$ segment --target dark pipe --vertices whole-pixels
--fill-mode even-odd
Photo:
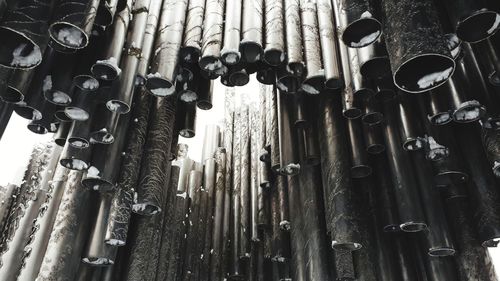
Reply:
[[[242,6],[242,0],[238,0],[236,1],[227,1],[225,8],[226,12],[225,15],[224,34],[224,38],[223,47],[221,51],[221,61],[226,65],[235,65],[239,63],[241,58],[241,55],[239,51],[241,24],[242,14],[241,16]]]
[[[269,134],[270,138],[270,148],[271,170],[276,173],[281,170],[280,150],[279,143],[279,132],[277,104],[278,100],[276,87],[268,87],[268,91],[266,97],[266,101],[268,102],[267,111],[269,116],[266,121],[266,128],[270,128]]]
[[[472,45],[479,55],[478,58],[484,74],[487,76],[489,83],[496,87],[500,86],[500,65],[499,58],[497,52],[490,39],[487,39],[480,42],[476,43]],[[500,21],[500,15],[496,14],[499,18]]]
[[[64,110],[65,115],[70,119],[75,121],[82,122],[90,119],[94,111],[96,105],[95,100],[98,92],[94,90],[84,90],[77,87],[73,87],[72,92],[72,101]]]
[[[356,276],[356,273],[354,268],[353,255],[351,251],[333,251],[334,253],[334,258],[335,268],[337,279],[338,280],[355,280]]]
[[[186,62],[193,63],[197,63],[201,54],[202,36],[203,21],[205,10],[205,0],[198,0],[196,1],[190,1],[188,6],[187,11],[185,27],[183,38],[182,46],[179,51],[179,55],[182,60]]]
[[[301,20],[300,11],[299,0],[284,0],[285,30],[287,62],[287,71],[293,76],[300,79],[305,75],[307,71],[304,62],[302,50],[302,39]]]
[[[3,89],[0,95],[1,101],[8,103],[22,103],[25,97],[28,93],[28,90],[35,72],[34,70],[27,70],[17,69],[15,70],[7,70],[3,77],[5,78],[6,85],[6,89]]]
[[[307,241],[306,233],[303,232],[304,226],[304,219],[302,215],[302,207],[300,195],[300,175],[294,175],[288,177],[289,194],[288,201],[290,208],[290,240],[292,271],[293,280],[302,281],[307,280],[307,269],[308,259],[306,251]]]
[[[72,124],[71,122],[62,122],[62,120],[59,124],[58,128],[53,137],[55,143],[59,146],[64,147],[67,138]]]
[[[452,257],[439,257],[429,256],[422,253],[422,257],[424,262],[425,268],[425,273],[427,276],[427,280],[431,281],[448,280],[457,280],[458,276],[456,268]]]
[[[379,38],[378,40],[368,46],[357,49],[359,59],[360,69],[360,73],[365,77],[376,79],[381,78],[386,76],[390,76],[391,72],[390,63],[385,45],[383,38]]]
[[[120,114],[110,111],[104,106],[100,106],[93,117],[92,128],[90,132],[90,137],[94,142],[102,144],[111,144],[117,139],[116,135],[119,129],[119,121],[122,119]]]
[[[199,63],[200,67],[203,71],[216,73],[220,71],[223,67],[221,60],[221,48],[223,36],[223,27],[225,4],[225,0],[208,0],[205,5],[205,14],[203,28],[202,44],[201,57]]]
[[[196,102],[197,107],[203,110],[210,110],[212,107],[213,94],[214,81],[203,77],[200,77],[199,81],[199,85],[197,93],[198,94],[198,98]]]
[[[90,167],[91,149],[89,148],[81,148],[73,146],[69,141],[67,141],[61,154],[60,160],[60,164],[65,167],[72,170],[82,171],[86,170]]]
[[[145,85],[147,77],[146,76],[148,72],[151,58],[151,54],[153,53],[154,42],[161,11],[163,1],[151,1],[148,10],[149,12],[147,17],[146,28],[144,32],[142,48],[142,54],[139,59],[139,63],[137,69],[137,74],[141,85]]]
[[[164,2],[162,7],[161,16],[158,27],[159,32],[156,35],[154,55],[150,64],[150,69],[147,78],[146,87],[151,91],[153,95],[161,97],[169,96],[175,94],[175,80],[177,75],[179,59],[178,54],[181,47],[187,8],[188,4],[188,0],[176,1],[169,0]]]
[[[306,102],[307,100],[303,92],[301,92],[294,95],[294,98],[292,98],[292,107],[294,112],[293,113],[294,120],[293,125],[294,128],[302,128],[310,125],[310,121],[309,123],[306,116],[307,115],[306,110],[307,107]]]
[[[204,230],[201,248],[200,248],[202,256],[201,258],[201,262],[198,279],[208,281],[210,261],[213,258],[213,249],[212,238],[213,240],[212,232],[214,228],[215,209],[216,187],[217,166],[214,152],[214,157],[205,161],[203,180],[203,187],[207,195],[207,201],[205,209],[202,210],[204,218]]]
[[[375,125],[381,123],[383,120],[383,115],[381,112],[379,100],[377,99],[375,95],[372,95],[372,96],[365,98],[363,102],[364,106],[363,114],[362,119],[363,123],[367,125]]]
[[[400,222],[397,207],[395,201],[394,189],[390,177],[391,177],[390,172],[386,168],[388,165],[388,159],[386,154],[380,154],[372,158],[374,159],[373,164],[375,172],[376,184],[379,192],[375,191],[376,204],[374,208],[378,209],[379,224],[374,225],[377,229],[381,229],[385,232],[396,232],[400,231],[399,222]]]
[[[364,134],[364,140],[366,152],[370,154],[379,154],[385,151],[385,144],[382,132],[382,128],[380,123],[371,125],[365,124],[363,124]]]
[[[413,166],[418,182],[421,197],[425,204],[423,210],[425,214],[428,227],[425,231],[425,242],[423,243],[427,249],[426,253],[433,257],[441,257],[454,255],[456,251],[454,246],[452,237],[446,221],[441,200],[439,195],[439,191],[435,186],[431,176],[432,172],[432,168],[425,158],[425,155],[420,151],[411,152],[411,157],[413,161]]]
[[[278,120],[279,142],[280,173],[287,175],[297,175],[300,171],[300,164],[298,164],[298,160],[297,150],[294,149],[297,141],[297,135],[295,130],[293,130],[292,118],[291,114],[292,110],[293,96],[289,96],[283,93],[277,93],[277,114]]]
[[[498,203],[500,199],[497,190],[498,185],[492,172],[481,144],[480,133],[480,129],[478,124],[467,124],[455,128],[455,136],[463,156],[471,177],[471,185],[468,189],[469,194],[473,208],[473,217],[476,224],[478,236],[481,243],[484,247],[496,247],[500,234],[500,230],[497,223],[500,219],[499,215],[500,213]]]
[[[14,105],[8,104],[1,101],[0,102],[0,140],[3,135],[5,131],[12,114],[14,109]]]
[[[187,239],[186,250],[184,258],[184,270],[183,272],[184,280],[190,280],[185,278],[191,277],[197,278],[193,272],[199,261],[200,254],[197,250],[197,246],[199,245],[199,240],[202,239],[199,235],[199,228],[201,228],[200,221],[200,217],[201,199],[203,191],[201,186],[202,182],[202,173],[199,171],[191,171],[189,178],[189,195],[190,201],[189,208],[190,212],[188,217],[186,217],[188,225],[188,230],[186,238]]]
[[[350,58],[350,54],[355,54],[357,50],[348,50],[344,43],[339,39],[338,43],[343,75],[345,86],[341,94],[342,100],[343,115],[347,118],[353,119],[361,117],[362,113],[361,108],[361,100],[354,95],[354,88],[353,77],[351,73],[351,68],[355,66],[353,63],[351,66]],[[337,28],[339,28],[338,23],[337,24]],[[338,15],[336,10],[336,16]]]
[[[493,130],[482,127],[482,142],[488,159],[492,167],[493,172],[496,177],[500,177],[500,130]]]
[[[322,0],[316,2],[317,8],[318,25],[321,45],[322,58],[323,58],[322,62],[324,67],[325,81],[325,87],[332,90],[336,90],[341,89],[344,83],[341,76],[341,69],[337,44],[338,40],[336,35],[333,11],[331,2],[327,0]]]
[[[178,121],[180,124],[179,131],[179,135],[186,138],[191,138],[195,136],[196,110],[196,102],[182,102],[182,101],[178,103],[178,109],[179,115],[182,119]]]
[[[262,34],[264,21],[264,0],[243,0],[241,34],[241,40],[239,48],[242,58],[249,63],[253,63],[261,59],[263,54],[263,46],[264,35]]]
[[[498,29],[499,25],[498,20],[500,16],[497,12],[487,9],[487,1],[477,1],[465,0],[453,1],[447,0],[443,2],[446,8],[446,11],[452,24],[453,28],[460,39],[467,42],[476,42],[487,38],[494,34]]]
[[[249,106],[247,105],[241,105],[239,125],[241,127],[240,132],[240,138],[239,142],[240,148],[240,183],[240,219],[239,232],[240,236],[239,247],[239,259],[250,258],[250,249],[251,227],[250,221],[251,217],[250,207],[251,193],[250,189],[251,177],[250,175],[251,165],[250,161],[251,157],[250,125]]]
[[[58,4],[54,14],[52,23],[49,28],[50,38],[66,48],[73,49],[81,49],[86,47],[90,41],[90,37],[100,1],[99,0],[95,0],[80,2],[75,2],[68,0],[64,0]]]
[[[382,11],[385,18],[384,31],[386,38],[386,44],[389,55],[394,81],[397,87],[406,92],[415,93],[425,92],[441,85],[452,75],[455,66],[442,31],[434,3],[428,0],[417,2],[409,1],[383,0],[382,5]],[[414,29],[417,25],[420,29]]]
[[[88,120],[83,122],[77,121],[73,121],[69,132],[68,135],[67,141],[73,146],[77,147],[78,148],[89,148],[92,142],[91,143],[90,134],[92,120]]]
[[[423,149],[426,141],[422,138],[424,133],[420,123],[415,121],[418,120],[418,116],[414,106],[416,98],[407,94],[401,91],[398,96],[399,128],[403,148],[407,151],[411,151]]]
[[[112,24],[114,20],[117,9],[118,3],[121,0],[101,0],[99,5],[94,23],[95,24],[101,26],[108,26]]]
[[[48,17],[51,13],[51,7],[42,2],[32,1],[34,2],[18,3],[19,6],[10,8],[3,16],[0,26],[0,35],[3,39],[3,43],[0,49],[0,65],[9,68],[30,69],[39,65],[42,61],[42,56],[47,45],[48,41],[47,31],[48,29]]]
[[[415,281],[426,281],[425,279],[423,280],[420,279],[422,273],[417,267],[415,254],[412,250],[410,246],[412,242],[404,233],[399,232],[394,234],[391,238],[393,238],[396,255],[396,259],[399,267],[402,280]]]
[[[153,104],[151,115],[151,123],[149,127],[147,140],[142,162],[141,169],[137,190],[137,196],[133,206],[133,212],[144,215],[153,215],[161,211],[162,205],[165,199],[165,192],[166,174],[162,171],[163,164],[169,157],[170,149],[160,149],[161,153],[158,153],[158,148],[171,146],[173,128],[175,120],[176,102],[176,98],[171,97],[167,98],[156,98]]]
[[[372,15],[375,11],[373,3],[369,1],[363,0],[346,1],[340,0],[335,0],[333,3],[336,14],[338,29],[342,40],[344,44],[351,48],[360,48],[373,43],[379,38],[382,32],[382,24]]]
[[[284,24],[283,1],[278,1],[264,0],[265,12],[265,21],[264,25],[265,31],[265,43],[263,60],[270,65],[274,67],[280,65],[285,62],[286,58],[285,51],[286,46],[285,43],[285,28]]]
[[[277,71],[276,67],[269,65],[266,63],[262,62],[260,67],[259,68],[256,73],[256,78],[259,83],[266,85],[272,85],[276,83],[277,75]]]
[[[325,209],[325,214],[327,226],[327,232],[331,240],[331,246],[338,251],[350,251],[360,249],[361,245],[359,229],[360,218],[356,204],[357,199],[351,191],[351,184],[348,141],[345,122],[339,109],[340,103],[339,98],[335,98],[326,94],[320,101],[318,120],[318,128],[321,157],[321,164],[323,184],[323,197]]]
[[[318,144],[316,127],[312,124],[308,127],[299,128],[297,129],[299,157],[301,166],[308,165],[318,165],[320,162],[320,153]]]
[[[249,80],[250,80],[248,71],[244,68],[244,64],[239,63],[242,65],[236,65],[230,68],[229,69],[229,83],[235,86],[243,86],[247,84],[248,84]]]
[[[229,280],[233,280],[241,278],[243,272],[239,264],[239,254],[241,215],[240,203],[241,199],[241,149],[239,144],[241,143],[241,114],[240,110],[236,110],[234,113],[233,150],[232,163],[231,161],[232,171],[232,187],[231,214],[230,239],[231,243],[230,248],[229,268],[228,273]]]
[[[92,65],[91,70],[94,77],[103,80],[115,80],[120,74],[122,70],[119,65],[121,60],[127,35],[129,24],[132,18],[132,10],[133,0],[126,0],[126,7],[121,11],[117,15],[113,22],[113,26],[107,31],[106,38],[106,45],[98,56],[98,60]]]
[[[427,226],[424,219],[424,215],[421,209],[421,204],[420,199],[416,185],[415,177],[411,170],[411,163],[407,153],[403,149],[400,142],[401,138],[397,129],[397,123],[396,106],[394,102],[388,102],[384,104],[384,114],[386,117],[386,122],[383,127],[386,146],[387,155],[389,159],[389,167],[391,171],[395,197],[399,212],[401,222],[400,226],[403,231],[408,232],[416,232],[424,230]]]
[[[393,82],[392,76],[389,76],[391,75],[379,78],[374,80],[375,88],[375,96],[378,100],[383,101],[389,100],[395,97],[396,95],[396,88]]]
[[[446,95],[444,95],[438,90],[442,89],[441,87],[437,89],[429,92],[425,94],[425,100],[426,110],[424,111],[428,120],[423,120],[424,123],[428,121],[433,125],[444,125],[452,121],[452,115],[450,112],[450,108],[449,101]]]
[[[292,69],[288,66],[281,66],[283,67],[278,67],[277,72],[277,78],[276,85],[278,89],[285,93],[294,94],[300,91],[301,87],[301,83],[302,77],[294,74]],[[305,72],[305,66],[306,65],[302,66]],[[297,63],[295,67],[299,68]]]
[[[222,251],[223,247],[223,243],[226,243],[223,234],[223,229],[225,212],[224,203],[230,198],[225,198],[226,182],[226,149],[222,147],[219,147],[215,154],[216,163],[217,165],[215,177],[215,187],[214,218],[211,243],[213,251],[210,256],[210,280],[218,280],[217,278],[221,277],[225,269],[222,263],[222,256],[226,254],[226,253]]]
[[[43,112],[41,119],[37,120],[32,120],[27,126],[28,129],[33,132],[39,134],[54,133],[57,129],[57,123],[54,122],[54,114],[56,110],[56,106],[47,102],[42,105],[40,109],[41,112]]]
[[[325,76],[322,61],[322,57],[319,32],[318,28],[317,11],[316,5],[314,2],[302,1],[300,5],[302,34],[303,40],[302,42],[304,51],[305,63],[307,69],[307,73],[302,84],[302,89],[305,93],[312,94],[319,94],[325,85]]]
[[[363,126],[360,119],[347,119],[347,129],[349,137],[351,162],[351,167],[350,174],[352,178],[363,178],[368,176],[372,173],[372,169],[369,164],[367,152],[365,146],[363,134]]]
[[[70,104],[72,100],[71,94],[72,86],[73,71],[75,67],[76,57],[74,54],[66,54],[58,52],[55,57],[53,64],[49,73],[45,78],[47,82],[47,87],[43,87],[43,93],[46,100],[57,105],[66,106]]]

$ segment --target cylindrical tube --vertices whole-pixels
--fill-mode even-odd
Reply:
[[[381,229],[385,232],[395,232],[400,231],[399,222],[399,215],[395,201],[394,190],[390,177],[391,178],[390,172],[386,168],[388,165],[388,157],[384,154],[379,154],[374,161],[374,166],[376,182],[378,189],[375,196],[377,202],[375,206],[378,211],[380,225],[375,225],[376,228]]]
[[[178,113],[182,119],[177,121],[181,123],[179,123],[179,135],[186,138],[191,138],[195,136],[196,132],[195,133],[196,113],[196,102],[184,102],[180,101],[178,104]]]
[[[337,42],[337,38],[335,28],[333,8],[332,9],[331,1],[325,0],[321,0],[316,2],[317,8],[318,23],[320,38],[323,63],[325,78],[325,84],[326,88],[334,90],[341,89],[344,85],[341,75],[341,68],[338,51]]]
[[[292,119],[292,108],[293,97],[282,93],[277,93],[277,110],[278,120],[279,142],[279,149],[280,171],[282,174],[289,175],[297,175],[300,171],[300,164],[298,164],[298,158],[297,151],[295,148],[297,137],[295,130],[293,130]]]
[[[364,76],[370,78],[381,78],[386,76],[390,76],[391,72],[390,63],[385,45],[383,39],[379,39],[372,44],[357,50],[360,64],[360,73]]]
[[[199,85],[197,93],[198,94],[198,98],[196,102],[197,107],[203,110],[210,110],[213,106],[212,102],[213,98],[214,84],[213,80],[202,77],[200,77],[199,81]]]
[[[27,94],[30,85],[35,71],[33,70],[27,70],[17,69],[15,70],[9,70],[3,73],[2,78],[4,81],[6,88],[1,91],[0,96],[2,101],[8,103],[18,103],[22,102]]]
[[[402,145],[405,150],[410,151],[418,150],[424,148],[423,131],[419,123],[415,122],[419,118],[414,109],[415,98],[408,95],[404,93],[400,93],[398,101],[399,123],[399,130],[400,132]]]
[[[286,60],[285,51],[285,28],[284,24],[283,1],[279,1],[265,0],[265,15],[264,13],[265,21],[265,40],[264,55],[263,59],[271,66],[277,66],[282,64]]]
[[[60,160],[60,164],[65,167],[72,170],[82,171],[86,170],[90,167],[91,149],[87,147],[88,148],[83,148],[74,146],[68,141],[67,141],[61,154]]]
[[[242,15],[241,17],[242,7],[242,0],[237,0],[233,1],[227,1],[225,8],[226,12],[224,28],[224,38],[223,47],[221,51],[221,61],[226,65],[235,65],[239,63],[241,58],[241,55],[239,51],[240,35],[241,27],[241,23]]]
[[[179,55],[182,60],[186,62],[193,63],[197,63],[201,54],[202,35],[203,21],[205,9],[205,0],[198,0],[196,1],[189,1],[186,18],[182,47],[180,49]]]
[[[221,71],[223,67],[221,60],[221,53],[223,34],[223,27],[225,3],[227,1],[221,0],[207,0],[206,4],[203,29],[202,44],[201,57],[199,63],[200,67],[203,71],[216,73]],[[231,11],[238,13],[241,11]]]
[[[263,54],[264,38],[263,34],[264,16],[264,0],[243,0],[242,15],[241,38],[239,49],[241,53],[242,59],[249,63],[253,63],[261,59]]]
[[[301,26],[300,7],[299,0],[284,0],[285,21],[286,41],[286,52],[288,61],[287,64],[287,68],[293,76],[301,78],[306,74],[306,69],[303,58],[302,47],[302,33]]]
[[[234,114],[233,148],[233,153],[231,167],[232,165],[232,185],[231,192],[232,190],[231,210],[232,208],[231,217],[231,233],[230,235],[231,245],[229,263],[229,278],[239,278],[242,274],[239,264],[239,252],[240,236],[241,212],[240,208],[241,194],[241,150],[240,146],[241,138],[241,110],[236,107]]]
[[[250,209],[251,193],[250,189],[251,177],[250,178],[251,164],[250,160],[251,154],[250,130],[249,105],[242,105],[240,113],[240,119],[239,126],[241,127],[239,144],[240,146],[240,183],[241,181],[240,190],[240,222],[239,229],[240,227],[239,258],[250,258],[250,243],[251,233],[250,222],[251,216]]]
[[[489,129],[482,127],[482,137],[483,145],[485,149],[487,157],[491,164],[493,172],[496,177],[500,177],[500,130],[495,130]]]
[[[389,54],[394,81],[397,87],[404,91],[412,93],[418,93],[427,91],[442,85],[453,73],[455,66],[442,31],[434,3],[428,0],[416,2],[407,0],[383,0],[382,9],[386,19],[384,27],[387,49]],[[415,29],[416,25],[420,28]]]
[[[146,28],[144,32],[142,48],[142,54],[139,59],[139,63],[137,69],[137,74],[140,80],[140,85],[145,85],[146,81],[146,76],[148,72],[151,58],[151,54],[153,53],[154,42],[158,24],[160,16],[161,9],[163,1],[151,1],[148,11],[147,19]]]
[[[372,173],[372,169],[369,164],[367,152],[365,148],[363,133],[363,126],[360,119],[347,119],[347,129],[349,137],[351,162],[351,177],[356,178],[363,178],[368,176]]]
[[[267,104],[268,102],[267,109],[268,115],[266,122],[266,128],[269,128],[270,143],[271,163],[271,169],[275,172],[279,172],[281,169],[280,153],[279,138],[279,132],[277,104],[277,95],[280,93],[277,93],[276,87],[268,87],[266,98]]]
[[[381,124],[377,124],[370,125],[364,124],[363,126],[364,132],[364,136],[366,151],[370,154],[377,154],[382,153],[385,149],[385,143],[382,132]]]

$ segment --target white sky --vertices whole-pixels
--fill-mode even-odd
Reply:
[[[48,141],[52,138],[52,134],[40,135],[31,132],[26,127],[29,121],[20,117],[14,113],[4,134],[0,141],[0,186],[4,186],[9,183],[20,184],[33,147],[37,143]],[[210,111],[197,110],[196,137],[189,139],[179,137],[179,143],[184,143],[189,145],[189,157],[196,161],[201,160],[204,133],[206,124],[220,124],[222,131],[223,127],[225,87],[217,81],[214,86],[214,92],[213,107]],[[259,94],[259,89],[258,82],[252,77],[250,83],[243,87],[236,88],[236,94],[247,93],[251,100],[256,100]],[[496,268],[498,268],[497,275],[500,279],[500,248],[494,248],[489,250]]]

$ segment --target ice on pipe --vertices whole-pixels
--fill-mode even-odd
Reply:
[[[195,92],[191,91],[185,91],[180,97],[181,100],[185,102],[192,102],[197,100],[197,94]]]
[[[47,75],[43,81],[42,90],[44,92],[48,91],[52,89],[52,79],[51,75]]]
[[[64,110],[65,113],[70,119],[80,121],[85,121],[89,118],[89,114],[85,111],[79,108],[69,107]]]
[[[447,155],[448,153],[448,149],[442,145],[436,142],[434,138],[431,136],[427,136],[427,141],[429,146],[429,150],[427,156],[428,158],[432,160],[440,158]]]
[[[77,159],[72,159],[71,162],[70,160],[66,166],[66,168],[67,168],[75,170],[79,170],[80,171],[85,170],[89,167],[88,166],[84,161]]]
[[[221,56],[225,57],[225,59],[226,63],[232,65],[237,63],[238,62],[238,58],[241,56],[239,51],[238,50],[234,50],[224,49],[221,52]]]
[[[15,48],[12,54],[13,58],[10,64],[11,66],[20,67],[30,67],[36,65],[41,62],[42,58],[42,54],[39,47],[35,45],[29,54],[24,54],[25,49],[28,45],[23,43],[24,44],[20,44],[16,49]]]
[[[371,13],[369,11],[365,11],[364,14],[363,12],[360,18],[371,18],[373,17]]]
[[[443,71],[436,72],[429,74],[426,75],[419,79],[417,83],[420,89],[426,89],[432,86],[449,78],[452,73],[453,69],[453,67],[449,67]]]
[[[109,110],[114,112],[120,109],[120,103],[119,103],[115,101],[110,101],[106,103],[106,105]]]
[[[96,79],[92,78],[88,79],[82,84],[82,86],[83,88],[89,90],[94,90],[98,88],[99,87],[99,83]]]
[[[175,87],[173,86],[169,88],[162,88],[152,89],[151,91],[155,96],[166,97],[164,96],[169,96],[175,93]]]
[[[70,98],[69,97],[66,93],[60,91],[56,91],[52,93],[52,101],[57,104],[67,104],[70,102]]]
[[[125,242],[117,239],[110,239],[106,241],[106,244],[113,246],[121,246],[125,245]]]
[[[480,110],[478,107],[474,107],[474,108],[466,110],[465,109],[459,110],[455,113],[455,117],[457,121],[466,121],[475,120],[480,117]]]
[[[357,48],[365,46],[370,44],[376,40],[380,35],[380,31],[377,31],[361,38],[360,41],[356,42],[353,42],[349,45],[351,45],[351,47]]]
[[[32,120],[34,121],[39,120],[43,119],[42,118],[42,114],[41,112],[37,110],[33,110]]]
[[[96,167],[92,166],[87,170],[87,178],[100,178],[99,174],[100,174],[99,168],[98,170]]]
[[[121,71],[121,69],[119,68],[117,59],[115,57],[111,57],[111,58],[104,60],[99,60],[95,63],[109,66],[111,67],[116,71],[116,75],[120,75]],[[102,78],[106,79],[107,77],[107,75],[102,75]]]
[[[448,113],[441,113],[437,116],[438,117],[434,119],[435,124],[443,124],[449,121],[450,119],[450,114]]]
[[[69,26],[70,27],[65,27],[59,30],[57,34],[57,40],[60,42],[73,47],[80,47],[83,41],[83,35],[81,31],[75,27]]]
[[[302,83],[302,88],[306,93],[316,95],[320,93],[316,88],[311,85],[304,83],[303,85]]]

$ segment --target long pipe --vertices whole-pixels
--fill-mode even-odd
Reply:
[[[227,1],[225,8],[226,12],[225,14],[224,35],[223,47],[221,51],[221,60],[224,64],[228,65],[235,65],[239,63],[241,58],[241,54],[239,50],[239,46],[241,35],[241,23],[242,17],[241,13],[242,9],[242,0],[236,0],[234,1]]]
[[[325,0],[321,0],[316,2],[317,10],[318,24],[321,44],[322,58],[325,74],[325,87],[329,89],[336,90],[341,89],[344,83],[341,76],[341,68],[338,51],[337,40],[337,35],[335,29],[334,14],[331,1]]]
[[[196,1],[189,1],[187,12],[182,46],[179,52],[180,58],[186,62],[193,63],[197,63],[201,54],[202,34],[203,22],[205,10],[205,2],[207,1],[201,0]]]
[[[264,0],[243,0],[241,36],[241,40],[239,48],[241,53],[242,59],[249,63],[253,63],[261,59],[263,54],[264,40],[263,30],[264,18]]]

